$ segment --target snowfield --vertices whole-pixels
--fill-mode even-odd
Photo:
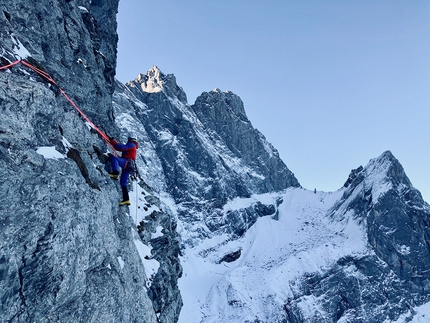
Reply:
[[[282,313],[273,312],[282,310],[284,304],[294,297],[295,287],[299,285],[300,278],[306,273],[322,273],[331,266],[340,258],[349,255],[370,254],[362,228],[353,221],[353,214],[347,216],[340,222],[333,222],[326,216],[327,212],[343,194],[343,189],[331,193],[317,192],[295,187],[282,193],[272,193],[254,196],[248,199],[236,199],[224,206],[224,214],[231,210],[244,208],[258,201],[269,204],[281,195],[283,202],[279,207],[279,221],[269,216],[260,218],[240,239],[234,240],[226,234],[217,236],[201,241],[196,247],[186,249],[181,261],[184,271],[183,277],[178,281],[184,303],[178,323],[210,323],[255,321],[255,319],[273,321]],[[317,301],[310,295],[301,305],[304,317],[316,312]],[[220,261],[225,255],[240,251],[240,258],[230,263]]]
[[[230,323],[285,322],[287,316],[302,322],[376,322],[397,319],[396,323],[411,321],[421,323],[429,318],[426,305],[412,309],[413,304],[421,304],[428,299],[418,298],[419,293],[399,278],[428,272],[428,251],[426,247],[428,206],[421,201],[400,164],[388,150],[365,166],[352,170],[348,178],[349,188],[342,188],[335,192],[319,192],[298,188],[299,184],[285,165],[279,174],[287,174],[281,179],[271,177],[282,164],[274,148],[246,122],[242,104],[230,105],[239,97],[219,95],[218,90],[202,95],[200,102],[192,107],[186,103],[185,94],[171,75],[164,75],[154,66],[146,75],[142,74],[127,86],[118,86],[120,90],[114,94],[114,107],[117,123],[122,130],[122,137],[133,134],[141,144],[137,161],[139,171],[146,183],[160,197],[158,206],[147,205],[137,185],[129,195],[135,206],[129,207],[130,215],[136,224],[145,223],[153,211],[165,210],[172,218],[180,238],[180,258],[184,273],[178,282],[183,302],[178,323]],[[163,266],[151,259],[151,243],[136,244],[149,281]],[[236,198],[225,203],[224,198],[256,192],[278,191],[271,193],[253,195],[249,198]],[[163,226],[153,226],[147,239],[163,236]],[[422,238],[409,240],[416,221]],[[244,136],[239,143],[254,142],[243,146],[229,140],[238,133]],[[148,99],[148,93],[158,93],[155,101]],[[400,230],[405,223],[409,225],[407,234]],[[226,122],[231,128],[219,128]],[[365,260],[371,258],[372,263],[368,267]],[[257,148],[267,153],[255,154]],[[376,288],[372,279],[379,279]],[[378,212],[388,219],[383,221]],[[400,206],[390,207],[395,202]],[[375,240],[369,240],[369,233]]]

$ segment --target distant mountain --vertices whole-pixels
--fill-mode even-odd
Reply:
[[[240,98],[231,92],[215,89],[198,97],[194,105],[188,105],[183,90],[177,85],[173,74],[166,75],[154,67],[125,85],[118,84],[114,99],[116,122],[130,132],[130,119],[145,145],[142,170],[154,174],[149,181],[162,194],[168,193],[170,210],[177,216],[180,238],[183,245],[181,262],[185,272],[179,282],[184,305],[179,322],[391,322],[414,316],[413,308],[428,302],[429,259],[428,226],[430,208],[407,178],[401,165],[388,150],[365,166],[352,170],[342,189],[332,193],[315,192],[302,189],[293,175],[279,158],[278,153],[250,123]]]
[[[155,66],[145,74],[140,74],[135,80],[123,85],[118,82],[114,100],[116,122],[128,132],[133,131],[144,145],[142,159],[144,166],[142,172],[151,172],[148,182],[153,188],[166,191],[180,207],[178,211],[180,218],[195,219],[198,224],[204,224],[210,231],[231,230],[240,235],[255,222],[256,218],[265,212],[258,209],[249,214],[241,214],[231,219],[233,225],[228,225],[228,221],[218,219],[217,215],[228,200],[238,197],[248,197],[255,193],[274,192],[290,187],[298,187],[299,183],[292,173],[281,160],[277,151],[251,123],[246,116],[242,101],[238,96],[229,91],[223,92],[217,89],[199,96],[193,106],[188,105],[184,91],[176,84],[175,77],[171,74],[165,75]],[[147,169],[149,165],[153,165],[154,170]],[[133,120],[132,125],[126,120]]]

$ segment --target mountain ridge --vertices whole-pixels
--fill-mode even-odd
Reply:
[[[184,267],[184,278],[178,279],[185,306],[178,322],[244,322],[270,322],[275,319],[281,322],[336,322],[342,319],[351,322],[394,322],[400,317],[414,317],[410,309],[425,304],[429,299],[427,290],[428,282],[428,224],[429,207],[407,177],[400,163],[389,150],[370,160],[367,165],[353,170],[342,188],[331,193],[304,190],[297,181],[278,189],[264,187],[265,176],[258,176],[260,188],[243,190],[236,186],[236,194],[214,199],[218,204],[205,204],[205,209],[200,206],[202,194],[189,199],[178,197],[173,208],[177,215],[179,233],[182,243],[182,255],[181,262]],[[159,128],[164,149],[155,150],[155,155],[162,159],[178,147],[185,148],[179,156],[187,156],[196,139],[209,144],[202,147],[225,146],[208,154],[209,161],[218,154],[221,166],[227,172],[239,172],[247,167],[253,170],[260,169],[251,163],[262,158],[252,156],[254,148],[245,146],[251,135],[266,141],[247,121],[242,101],[235,93],[218,89],[202,93],[191,106],[179,100],[165,87],[162,92],[139,95],[135,88],[133,93],[137,100],[144,98],[142,108],[150,113],[160,108],[156,113],[170,121]],[[277,255],[281,267],[284,261],[298,261],[302,252],[310,262],[314,251],[317,255],[325,248],[332,251],[323,253],[330,265],[322,257],[319,261],[325,266],[310,272],[305,271],[291,279],[286,287],[293,295],[285,298],[277,294],[278,301],[266,304],[273,290],[262,293],[266,298],[256,298],[253,291],[239,287],[253,283],[244,276],[236,275],[243,270],[241,263],[248,263],[250,278],[261,274],[258,266],[249,264],[247,246],[240,242],[255,231],[263,237],[254,239],[265,241],[264,233],[258,231],[262,223],[275,222],[285,223],[285,209],[297,208],[295,212],[309,220],[292,220],[291,225],[301,227],[299,231],[317,244],[308,245],[292,241],[286,244],[298,245],[300,251]],[[208,175],[195,170],[187,164],[181,169],[204,182]],[[183,181],[184,192],[199,192],[198,181]],[[279,156],[268,142],[254,151],[266,151],[266,158]],[[230,167],[224,161],[226,155],[250,162]],[[185,118],[204,127],[190,135],[191,127],[183,122]],[[212,277],[209,272],[198,273],[196,267],[209,267],[222,275]],[[204,287],[208,279],[212,284],[198,293],[195,289],[195,278]],[[149,124],[148,131],[154,131],[152,119],[139,119],[143,123]],[[334,204],[329,208],[317,206],[329,200]],[[361,293],[348,290],[349,285],[355,286]],[[250,315],[247,308],[261,309]],[[361,300],[362,294],[371,301]],[[175,201],[175,191],[169,191]],[[273,267],[261,264],[270,271]],[[181,133],[181,127],[190,131]],[[180,157],[173,162],[181,164]],[[327,301],[319,300],[325,294]],[[417,238],[407,239],[415,233]],[[269,193],[270,198],[261,198]],[[303,196],[303,201],[294,196]],[[304,209],[298,208],[304,202]],[[314,308],[310,312],[304,308]],[[196,298],[192,293],[201,295]]]

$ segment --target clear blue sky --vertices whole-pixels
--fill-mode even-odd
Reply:
[[[119,40],[117,78],[125,83],[156,64],[165,74],[173,73],[186,94],[191,105],[202,92],[218,88],[232,91],[242,98],[249,119],[279,151],[283,160],[305,188],[329,191],[334,191],[342,186],[351,170],[389,150],[398,158],[415,187],[421,191],[426,201],[430,200],[430,0],[341,0],[337,1],[305,0],[220,0],[216,1],[202,0],[121,0],[118,15]]]

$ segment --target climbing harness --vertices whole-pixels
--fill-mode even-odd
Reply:
[[[128,164],[128,166],[125,166],[130,170],[130,178],[133,180],[131,181],[136,181],[139,175],[137,167],[135,160],[129,159],[128,159],[126,163],[126,165]]]
[[[0,66],[0,70],[7,69],[16,65],[20,63],[29,68],[41,76],[45,79],[50,83],[58,88],[61,93],[77,111],[88,123],[94,130],[98,132],[108,145],[108,147],[112,150],[114,155],[118,156],[118,154],[113,146],[110,141],[109,137],[92,122],[74,102],[66,93],[62,88],[58,86],[54,79],[46,72],[34,66],[22,59],[18,59],[18,60],[9,64],[4,66]]]

